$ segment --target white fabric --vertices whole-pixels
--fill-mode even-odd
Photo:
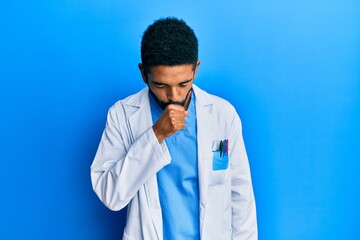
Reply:
[[[91,178],[94,191],[105,205],[112,210],[119,210],[128,205],[127,223],[124,232],[123,239],[134,240],[162,240],[162,217],[157,184],[156,173],[164,166],[171,163],[171,158],[164,140],[160,145],[153,131],[148,93],[148,87],[123,100],[119,101],[110,108],[106,125],[100,144],[91,168]],[[196,97],[199,183],[200,203],[200,229],[201,239],[207,240],[236,239],[257,239],[257,233],[256,210],[249,166],[242,135],[241,122],[233,106],[223,99],[209,94],[194,85],[194,92]],[[229,166],[226,170],[212,171],[213,151],[222,139],[229,139]]]

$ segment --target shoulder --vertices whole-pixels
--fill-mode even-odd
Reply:
[[[207,92],[204,90],[194,85],[194,89],[196,96],[197,101],[201,104],[205,106],[211,105],[214,110],[219,111],[223,113],[225,112],[228,113],[232,113],[236,112],[235,108],[234,107],[228,100]]]
[[[111,108],[118,108],[122,106],[141,107],[148,98],[148,88],[146,87],[136,93],[129,96],[116,102]]]
[[[116,102],[110,107],[109,112],[118,115],[120,114],[124,116],[130,114],[134,111],[145,105],[148,100],[148,89],[149,88],[145,87],[138,92],[127,97]]]
[[[198,108],[199,106],[202,110],[201,113],[205,113],[207,117],[207,121],[211,121],[213,126],[217,126],[217,129],[220,129],[220,133],[221,132],[229,133],[236,130],[233,129],[238,129],[238,126],[241,126],[240,118],[234,106],[230,102],[225,99],[215,95],[209,93],[197,87],[194,87],[195,94]]]

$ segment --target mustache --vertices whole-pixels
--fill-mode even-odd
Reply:
[[[163,111],[168,105],[172,104],[181,105],[179,106],[184,106],[191,92],[192,92],[192,88],[190,88],[186,95],[184,100],[182,101],[166,101],[168,102],[161,101],[159,100],[149,86],[149,91],[151,95],[155,101],[160,107]]]

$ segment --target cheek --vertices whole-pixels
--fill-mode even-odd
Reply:
[[[191,87],[187,88],[182,88],[181,91],[181,101],[185,100],[186,97],[189,92],[190,88]]]
[[[156,96],[160,101],[165,101],[163,102],[167,101],[167,96],[165,87],[164,89],[155,88],[151,88],[151,89]]]
[[[174,101],[183,101],[185,99],[186,95],[188,92],[190,88],[178,87],[176,87],[171,90],[169,89],[167,93],[169,97],[173,98]]]

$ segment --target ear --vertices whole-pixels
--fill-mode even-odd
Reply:
[[[144,83],[148,84],[148,80],[146,79],[148,79],[143,66],[140,62],[138,65],[138,69],[139,68],[143,81],[144,81]]]
[[[197,60],[197,62],[195,66],[194,75],[194,80],[195,80],[199,66],[200,66],[200,60]]]

